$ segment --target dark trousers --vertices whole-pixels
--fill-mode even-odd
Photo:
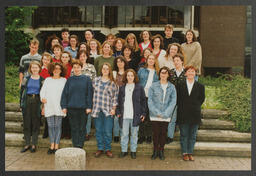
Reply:
[[[146,98],[146,116],[144,122],[140,123],[139,128],[139,135],[140,139],[142,137],[152,136],[152,126],[149,116],[149,111],[147,102],[148,98]]]
[[[153,136],[153,140],[154,150],[158,151],[160,150],[164,150],[164,146],[166,141],[167,132],[168,124],[169,124],[168,122],[152,121]]]
[[[63,137],[67,137],[71,135],[71,130],[69,121],[69,117],[67,113],[67,117],[63,118],[62,123],[62,135]]]
[[[37,145],[38,141],[38,137],[40,129],[40,100],[39,95],[33,96],[31,96],[27,95],[26,100],[26,105],[24,117],[24,129],[25,143],[26,145],[30,145],[31,139],[31,134],[32,136],[32,145]]]
[[[74,147],[83,147],[84,145],[84,143],[86,131],[87,116],[85,113],[85,109],[74,109],[72,108],[67,110],[67,116],[68,114],[71,130],[72,143]]]

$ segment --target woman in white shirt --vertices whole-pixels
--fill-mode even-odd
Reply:
[[[126,84],[120,88],[118,99],[117,114],[119,118],[119,122],[121,129],[122,127],[121,140],[121,149],[120,158],[121,158],[125,157],[128,153],[129,132],[131,129],[130,146],[131,154],[131,158],[134,159],[136,158],[136,153],[138,136],[139,124],[144,121],[146,114],[146,100],[145,93],[143,88],[138,82],[138,78],[135,71],[132,69],[128,69],[124,74],[123,78],[123,82]]]
[[[164,44],[163,46],[163,39],[161,35],[157,34],[158,35],[153,36],[151,41],[153,45],[152,48],[153,46],[153,50],[152,52],[156,57],[158,59],[159,65],[160,68],[164,66],[164,63],[163,65],[162,60],[166,59],[165,58],[166,52],[163,48]]]
[[[55,151],[59,148],[59,144],[61,135],[61,129],[62,119],[65,115],[62,111],[60,104],[61,95],[66,82],[65,73],[66,71],[62,64],[55,62],[57,63],[50,64],[48,70],[49,68],[49,71],[50,77],[46,78],[41,90],[40,93],[41,102],[44,104],[44,113],[47,120],[48,126],[48,131],[51,145],[47,153],[50,154],[55,153]]]

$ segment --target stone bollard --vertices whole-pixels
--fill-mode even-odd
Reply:
[[[85,150],[79,148],[75,148],[69,147],[71,148],[63,148],[56,151],[55,156],[55,170],[85,170],[86,162],[86,154]]]

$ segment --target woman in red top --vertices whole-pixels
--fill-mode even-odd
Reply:
[[[40,71],[40,76],[44,78],[45,79],[50,76],[49,72],[48,71],[48,67],[49,63],[53,62],[52,61],[52,57],[50,53],[46,52],[44,52],[42,56],[41,62],[42,68],[41,73]]]
[[[60,60],[61,56],[62,51],[63,53],[63,47],[61,45],[57,44],[53,46],[52,49],[54,53],[54,58],[51,60],[55,63],[56,62],[61,62],[61,58]]]
[[[41,62],[42,68],[41,72],[38,74],[45,79],[48,77],[50,77],[50,75],[48,71],[48,66],[52,61],[52,57],[50,53],[46,52],[44,52],[42,56]],[[43,138],[47,138],[48,136],[48,125],[46,119],[45,121],[45,126],[43,136]],[[44,113],[42,113],[42,116],[44,116]],[[44,112],[43,110],[42,112]]]
[[[65,66],[67,71],[66,74],[65,78],[68,79],[70,76],[72,68],[71,64],[72,62],[72,57],[70,53],[66,51],[64,51],[61,55],[61,63]]]
[[[140,37],[142,41],[139,45],[140,51],[141,49],[141,55],[143,51],[143,50],[147,48],[151,48],[152,50],[152,46],[150,41],[151,39],[151,33],[149,31],[145,30],[140,33]]]

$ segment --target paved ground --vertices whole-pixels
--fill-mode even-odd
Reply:
[[[110,159],[103,155],[99,158],[95,158],[91,152],[87,153],[86,160],[86,169],[89,170],[154,170],[251,170],[251,159],[249,158],[220,157],[195,156],[195,162],[188,161],[186,162],[182,160],[180,156],[166,156],[166,160],[162,161],[158,159],[152,161],[149,155],[138,155],[136,160],[130,158],[130,155],[122,159],[118,158],[118,153],[114,153],[114,158]],[[31,153],[28,151],[25,153],[20,153],[20,148],[12,147],[5,147],[5,165],[6,171],[13,171],[36,170],[54,170],[54,155],[47,155],[47,148],[42,148],[38,149],[36,153]]]

